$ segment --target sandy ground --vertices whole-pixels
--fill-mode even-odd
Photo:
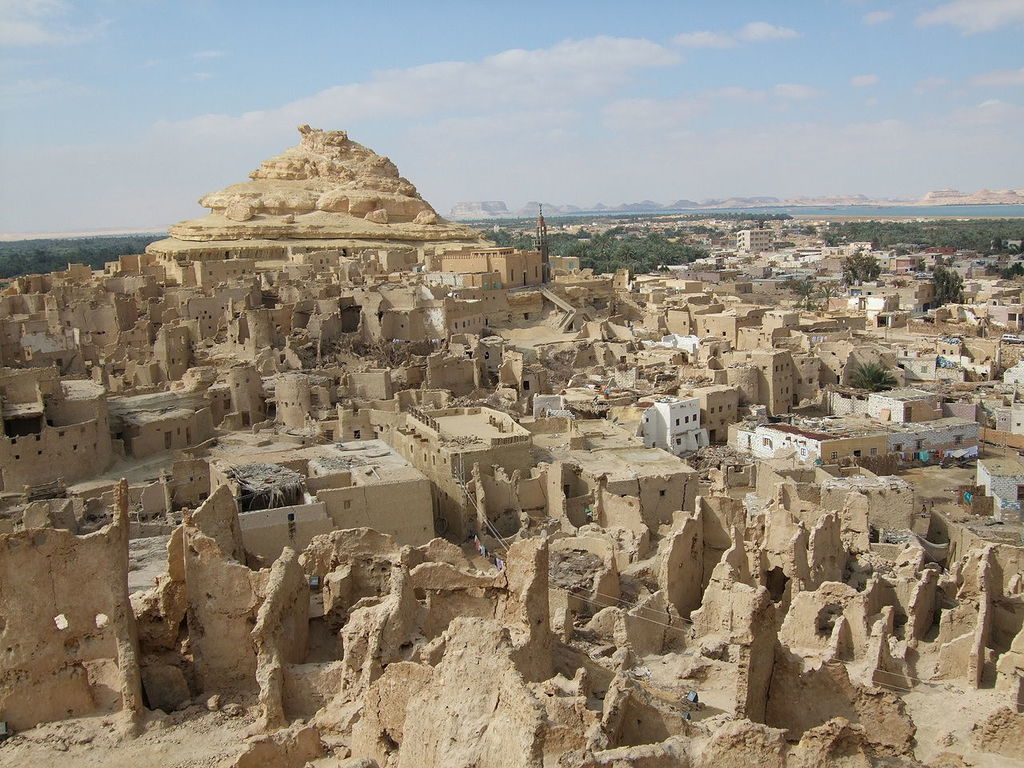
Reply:
[[[130,484],[149,482],[156,482],[164,471],[170,472],[175,458],[175,451],[164,451],[152,456],[140,459],[126,458],[119,458],[109,470],[86,481],[70,485],[67,489],[80,493],[90,489],[118,482],[122,478],[127,479]]]
[[[506,327],[494,328],[494,332],[520,351],[533,349],[538,346],[555,342],[564,342],[573,341],[577,335],[577,332],[566,333],[560,332],[555,328],[542,324],[531,325],[524,323]]]
[[[934,465],[907,469],[899,472],[898,476],[915,487],[919,504],[926,503],[937,511],[958,516],[963,512],[959,498],[956,494],[956,489],[962,486],[973,485],[976,477],[976,469],[973,464],[966,467],[954,467],[944,468]]]
[[[148,589],[153,586],[156,577],[167,571],[167,543],[171,536],[167,535],[134,539],[129,542],[129,566],[128,581],[129,593]]]
[[[661,691],[678,700],[686,696],[690,691],[696,691],[703,707],[691,714],[692,720],[704,720],[720,715],[734,716],[735,708],[734,694],[736,669],[734,665],[701,657],[699,649],[694,648],[678,653],[645,657],[640,664],[652,672],[647,689]]]
[[[969,690],[953,685],[940,685],[920,686],[913,692],[904,694],[902,698],[917,728],[916,739],[916,758],[929,765],[939,754],[949,751],[962,754],[967,764],[979,768],[1022,768],[1024,760],[1016,760],[1003,756],[978,751],[970,745],[971,726],[985,719],[1001,706],[990,690]]]
[[[203,706],[194,706],[168,716],[158,712],[148,714],[139,737],[126,739],[114,717],[94,717],[73,719],[44,725],[19,734],[0,745],[0,767],[21,768],[52,766],[67,768],[123,767],[128,768],[213,768],[242,751],[257,718],[247,710],[235,718],[221,712],[210,712]]]

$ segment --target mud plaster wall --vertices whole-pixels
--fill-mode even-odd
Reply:
[[[127,591],[128,551],[127,521],[122,521],[85,536],[77,536],[65,530],[33,529],[0,537],[0,656],[3,660],[0,672],[0,712],[15,730],[27,729],[41,722],[81,715],[134,708],[140,699],[135,626]]]

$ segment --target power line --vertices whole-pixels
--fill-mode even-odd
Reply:
[[[632,609],[649,610],[655,613],[662,613],[666,615],[671,615],[666,611],[650,608],[598,593],[593,593],[617,601],[622,604],[604,604],[590,598],[584,596],[578,592],[570,589],[569,592],[584,602],[590,603],[600,608],[605,608],[614,607],[619,608],[624,606]],[[668,630],[672,630],[682,632],[688,632],[683,628],[643,616],[635,615],[631,615],[632,618],[654,624],[662,627]],[[680,621],[692,625],[693,622],[680,616]]]

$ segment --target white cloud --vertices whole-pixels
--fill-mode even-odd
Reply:
[[[868,87],[876,85],[881,80],[877,74],[864,74],[855,76],[850,79],[850,85],[859,88]]]
[[[839,191],[915,196],[934,188],[1016,187],[1022,155],[1018,126],[1020,107],[1001,101],[983,102],[969,109],[915,123],[888,120],[850,125],[824,118],[813,99],[823,92],[807,84],[787,83],[759,89],[737,86],[653,100],[649,92],[628,87],[653,68],[674,66],[680,54],[650,41],[618,38],[565,41],[545,49],[508,51],[474,61],[452,61],[378,72],[361,82],[343,84],[263,111],[212,115],[158,124],[131,140],[121,133],[95,145],[80,140],[66,146],[0,147],[5,183],[0,186],[0,231],[77,230],[164,225],[205,212],[192,202],[202,194],[245,179],[258,162],[296,143],[295,124],[348,129],[354,139],[393,159],[403,172],[442,213],[457,200],[504,199],[511,203],[532,199],[581,204],[759,194],[810,195]],[[743,103],[752,103],[749,119],[720,124],[711,110],[741,111]],[[782,119],[791,112],[805,119]]]
[[[923,94],[935,91],[950,85],[950,81],[946,78],[934,76],[921,79],[914,86],[914,93],[919,94]]]
[[[163,131],[208,136],[231,136],[242,130],[264,134],[281,133],[302,122],[320,126],[343,126],[362,120],[442,114],[471,110],[476,113],[512,105],[535,107],[565,106],[567,101],[582,100],[612,93],[641,70],[673,65],[680,61],[679,54],[644,39],[596,37],[582,40],[566,40],[546,49],[513,49],[472,62],[451,61],[377,72],[367,81],[333,87],[270,110],[246,113],[238,116],[208,115],[158,126]]]
[[[747,102],[755,102],[764,101],[767,97],[767,92],[763,90],[751,89],[740,86],[730,86],[713,90],[707,95],[732,101]]]
[[[756,21],[747,24],[737,33],[737,37],[744,40],[755,41],[773,40],[795,38],[799,36],[797,32],[793,29],[760,21]]]
[[[821,120],[774,123],[758,120],[735,122],[732,127],[697,130],[695,121],[683,122],[673,130],[651,131],[637,121],[619,124],[617,132],[594,131],[588,112],[563,108],[523,110],[514,106],[467,117],[449,115],[391,123],[387,129],[350,126],[353,138],[394,159],[403,174],[443,213],[454,201],[504,199],[512,205],[532,198],[572,204],[612,203],[649,198],[662,201],[764,194],[783,196],[859,191],[869,195],[917,197],[931,188],[1009,188],[1019,186],[1021,148],[1015,125],[991,121],[996,105],[986,106],[990,120],[968,124],[963,120],[931,119],[918,124],[890,119],[854,124]],[[201,194],[243,179],[259,160],[277,153],[298,139],[291,129],[256,141],[245,131],[211,140],[171,132],[136,143],[115,142],[102,146],[73,146],[18,153],[4,163],[6,178],[18,181],[0,186],[0,231],[76,230],[163,225],[205,212],[191,202]],[[58,225],[52,211],[62,212]]]
[[[1018,125],[1024,118],[1024,107],[1013,104],[997,99],[990,99],[973,106],[961,108],[953,112],[949,119],[955,122],[970,126]]]
[[[704,30],[678,34],[672,38],[672,43],[681,47],[699,49],[727,49],[736,47],[741,41],[750,42],[764,41],[794,38],[800,36],[797,32],[790,28],[774,25],[766,22],[756,21],[747,24],[733,34],[729,33]]]
[[[23,79],[0,83],[0,98],[9,99],[31,96],[54,92],[65,88],[66,84],[58,78],[25,78]]]
[[[736,47],[737,41],[728,34],[710,31],[696,31],[688,33],[679,34],[672,38],[672,42],[679,47],[702,49],[726,49]]]
[[[814,98],[820,96],[823,92],[808,85],[791,83],[785,83],[774,86],[771,90],[771,94],[777,98],[784,100],[804,100]]]
[[[797,101],[811,99],[821,96],[824,92],[816,88],[804,84],[788,83],[782,83],[767,89],[752,89],[740,86],[732,86],[715,89],[704,93],[706,97],[745,103],[760,103],[772,99],[784,101]]]
[[[192,80],[200,81],[204,81],[209,80],[213,78],[213,74],[208,72],[194,72],[191,76]]]
[[[892,19],[894,15],[891,11],[880,10],[866,13],[862,18],[863,23],[870,25],[874,25],[886,22]]]
[[[707,112],[708,106],[704,100],[697,98],[683,98],[667,100],[660,100],[645,98],[615,100],[603,108],[603,124],[612,131],[621,132],[626,131],[661,132],[677,129],[699,116]]]
[[[998,70],[980,74],[973,76],[970,80],[970,84],[974,86],[1011,86],[1024,85],[1024,68],[1013,70]]]
[[[339,85],[269,109],[238,114],[207,114],[184,120],[158,122],[135,140],[63,147],[38,147],[28,154],[0,144],[0,164],[9,183],[0,185],[0,231],[43,230],[54,225],[19,189],[46,196],[42,177],[63,179],[53,199],[63,213],[61,229],[152,224],[155,217],[168,223],[203,213],[192,202],[202,194],[243,179],[259,162],[295,142],[294,126],[305,123],[324,128],[343,128],[378,152],[395,156],[400,168],[416,182],[427,179],[426,198],[443,200],[485,168],[499,168],[498,180],[520,178],[520,167],[510,160],[512,148],[545,156],[544,178],[557,166],[543,144],[586,125],[581,117],[566,118],[575,108],[609,100],[642,71],[679,64],[679,52],[644,39],[596,37],[580,40],[566,40],[544,49],[504,51],[475,61],[450,61],[376,72],[364,81]],[[554,129],[526,123],[521,134],[496,146],[490,136],[509,136],[495,130],[494,125],[524,125],[518,114],[561,115],[566,122]],[[410,137],[446,124],[438,145],[419,148]],[[465,129],[452,131],[449,126],[477,126],[482,133],[472,142],[465,141]],[[489,157],[463,150],[487,144]],[[563,153],[575,145],[564,141],[559,145]],[[440,157],[449,158],[442,168],[435,165]],[[152,189],[151,179],[160,179],[159,189]]]
[[[95,37],[108,25],[108,21],[99,21],[86,25],[76,26],[68,23],[66,18],[73,8],[66,0],[0,0],[0,45],[11,46],[26,46],[46,44],[62,44],[79,42]]]
[[[917,23],[924,26],[947,24],[955,27],[965,34],[971,34],[996,30],[1007,26],[1024,25],[1024,0],[953,0],[931,10],[918,14]]]

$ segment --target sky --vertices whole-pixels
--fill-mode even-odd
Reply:
[[[874,197],[916,198],[932,189],[1024,188],[1024,0],[693,0],[461,2],[450,0],[369,2],[166,0],[0,0],[0,233],[91,231],[118,228],[158,228],[205,213],[195,202],[204,194],[243,180],[260,162],[297,142],[296,125],[347,130],[351,138],[390,158],[442,215],[458,201],[503,200],[514,208],[531,199],[580,205],[769,195],[779,197],[861,193]]]

